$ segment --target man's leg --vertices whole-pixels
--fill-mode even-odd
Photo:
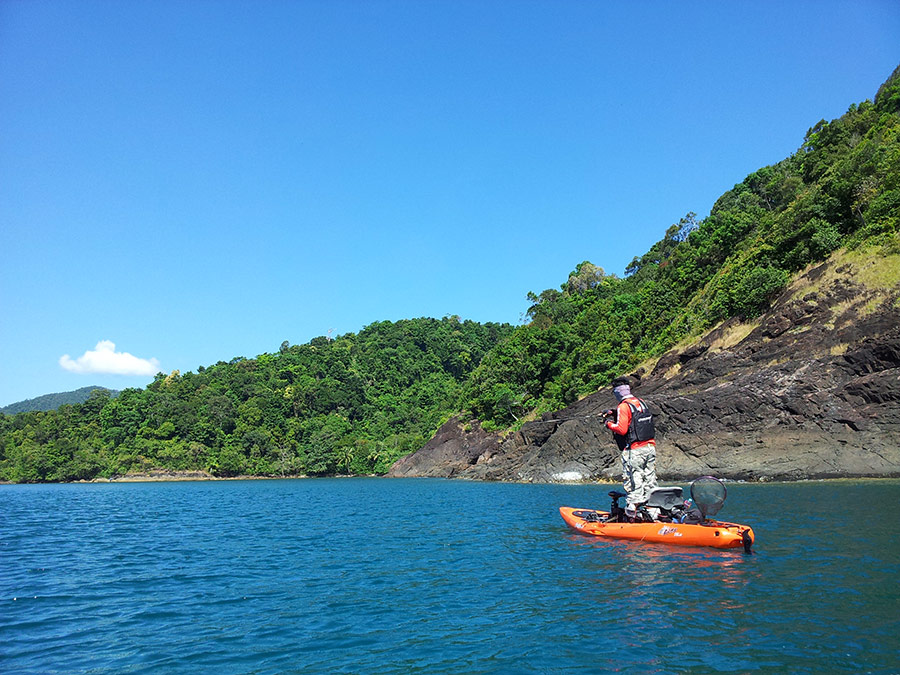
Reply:
[[[628,506],[635,511],[648,501],[651,491],[657,487],[655,468],[655,448],[651,446],[647,446],[630,451],[630,461],[632,465],[632,473],[633,491],[628,495]],[[648,512],[647,517],[653,517]]]
[[[635,517],[635,511],[633,499],[636,490],[635,479],[635,469],[631,459],[631,449],[625,449],[622,454],[623,486],[626,493],[626,504],[625,513],[626,517],[631,518]]]

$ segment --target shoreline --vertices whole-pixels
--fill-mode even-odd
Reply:
[[[147,482],[183,482],[257,480],[287,480],[317,478],[320,476],[310,476],[306,474],[290,474],[269,476],[261,475],[218,476],[202,471],[180,471],[161,470],[114,475],[108,478],[97,478],[74,481],[64,481],[59,483],[124,483]],[[331,478],[378,477],[373,474],[356,475],[346,474],[337,474],[320,477]]]
[[[375,474],[340,474],[320,476],[311,476],[304,474],[293,474],[278,476],[243,475],[226,477],[216,476],[203,471],[175,471],[161,470],[154,471],[115,475],[108,478],[101,477],[71,481],[50,481],[39,483],[18,483],[7,481],[0,481],[0,485],[75,484],[121,483],[234,481],[261,480],[286,480],[332,478],[376,478],[399,479],[407,477],[380,476]],[[898,481],[900,476],[834,476],[832,477],[814,477],[779,480],[753,480],[719,479],[728,484],[762,485],[769,484],[787,484],[817,482],[845,482]],[[610,480],[596,480],[544,483],[548,485],[613,485],[622,483]],[[682,480],[660,480],[660,485],[690,483],[692,479]],[[477,480],[473,482],[498,483],[507,483],[511,481]],[[440,480],[474,481],[470,478],[444,478]],[[428,477],[419,476],[412,479],[427,479]]]

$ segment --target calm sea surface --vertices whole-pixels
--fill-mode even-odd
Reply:
[[[558,505],[607,508],[609,486],[516,485],[437,480],[324,479],[311,480],[0,486],[0,673],[467,673],[674,672],[900,673],[900,481],[884,481],[749,485],[732,483],[720,518],[753,525],[758,539],[753,553],[604,541],[569,533],[559,516]]]

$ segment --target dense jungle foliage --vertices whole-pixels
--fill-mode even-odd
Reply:
[[[359,473],[384,473],[398,457],[418,449],[448,417],[464,411],[492,428],[505,428],[532,414],[565,406],[679,342],[731,317],[750,318],[762,312],[796,272],[841,247],[871,247],[872,254],[900,251],[900,67],[871,101],[853,105],[841,119],[814,124],[795,155],[753,173],[720,197],[704,220],[690,212],[644,255],[634,259],[621,278],[583,261],[560,288],[529,294],[528,324],[517,327],[461,321],[455,317],[377,323],[336,339],[317,338],[300,347],[284,343],[279,352],[198,369],[198,373],[159,375],[145,390],[126,389],[114,398],[99,390],[81,405],[65,405],[54,411],[0,415],[0,479],[31,482],[73,480],[156,469],[205,470],[218,476]]]
[[[800,149],[789,158],[751,174],[718,199],[707,218],[700,220],[692,212],[667,229],[664,238],[626,268],[625,278],[609,275],[589,262],[582,262],[559,289],[548,289],[539,294],[530,293],[529,324],[519,328],[511,338],[489,353],[473,374],[467,388],[467,406],[475,416],[498,428],[511,425],[525,415],[561,408],[668,349],[687,336],[693,336],[729,317],[751,318],[761,313],[786,285],[793,274],[841,247],[869,246],[875,256],[879,247],[889,252],[900,247],[900,67],[877,93],[875,101],[852,105],[844,116],[831,122],[820,121],[809,130]]]
[[[23,482],[76,480],[163,468],[176,471],[203,470],[218,476],[364,473],[384,473],[395,460],[421,446],[457,406],[466,379],[487,351],[512,332],[511,325],[483,324],[449,317],[374,323],[356,334],[348,334],[332,340],[322,337],[296,347],[284,342],[278,352],[250,359],[238,358],[190,373],[159,374],[146,389],[125,389],[112,399],[106,390],[97,391],[82,405],[64,405],[55,411],[0,415],[0,479]]]

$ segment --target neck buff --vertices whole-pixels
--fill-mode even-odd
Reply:
[[[616,398],[619,403],[626,397],[631,395],[630,387],[624,384],[615,387],[613,391]]]

